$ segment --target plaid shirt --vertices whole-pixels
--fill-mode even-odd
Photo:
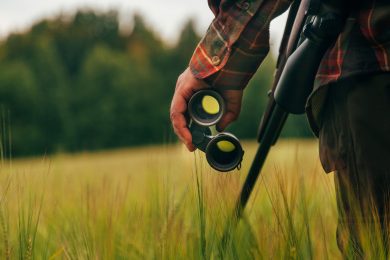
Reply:
[[[203,79],[211,86],[224,89],[243,89],[256,71],[269,51],[269,26],[272,19],[287,10],[293,0],[208,0],[209,5],[215,16],[206,34],[196,48],[190,62],[190,68],[195,77]],[[324,86],[335,81],[357,75],[373,73],[383,71],[390,72],[390,0],[366,0],[354,3],[346,25],[334,46],[328,51],[323,59],[317,74],[314,86],[314,90],[307,103],[307,113],[313,130],[317,135],[321,109],[326,95],[316,95],[320,93],[326,93]]]

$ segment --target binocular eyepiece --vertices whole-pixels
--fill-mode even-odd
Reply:
[[[230,171],[240,166],[244,152],[238,139],[233,135],[229,133],[223,132],[213,136],[209,127],[217,124],[225,112],[225,105],[224,100],[219,93],[213,90],[202,90],[195,93],[191,98],[188,104],[188,111],[191,118],[190,129],[192,136],[192,141],[195,146],[206,154],[206,158],[210,166],[216,170],[223,172]]]

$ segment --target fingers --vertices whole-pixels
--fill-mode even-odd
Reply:
[[[226,103],[226,111],[217,125],[217,129],[218,131],[222,131],[231,123],[235,121],[238,117],[240,113],[241,108],[242,96],[243,92],[240,90],[227,90],[222,93]]]
[[[183,114],[178,112],[173,112],[172,111],[170,116],[174,131],[177,136],[178,136],[182,143],[184,143],[187,148],[191,152],[195,150],[195,148],[193,144],[192,143],[192,137],[190,132],[188,128],[187,127],[187,123],[185,118]]]
[[[192,137],[190,132],[187,126],[187,121],[184,115],[187,109],[187,101],[185,97],[181,91],[176,91],[172,100],[170,112],[170,119],[175,133],[179,138],[186,146],[188,150],[192,151],[196,150],[192,144]]]
[[[188,150],[192,152],[196,149],[192,143],[192,138],[185,115],[187,110],[187,104],[193,93],[202,88],[204,88],[207,86],[204,82],[197,79],[193,76],[188,68],[178,79],[174,95],[172,99],[170,111],[170,117],[175,134],[179,137],[180,141],[184,143]]]
[[[188,128],[188,122],[186,118],[187,104],[192,95],[197,91],[208,87],[205,82],[194,77],[190,70],[186,69],[179,77],[176,86],[175,92],[172,101],[170,111],[170,117],[174,131],[178,137],[185,145],[189,151],[193,151],[196,149],[192,142],[192,136],[190,131]],[[226,110],[220,121],[217,125],[217,130],[222,131],[232,122],[238,118],[241,108],[241,104],[243,92],[242,90],[226,90],[220,92],[222,95],[226,103]]]
[[[226,112],[224,116],[223,116],[219,122],[216,127],[217,127],[217,131],[221,132],[225,130],[228,125],[233,122],[237,119],[237,115],[233,112]]]

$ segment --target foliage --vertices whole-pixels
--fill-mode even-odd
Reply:
[[[9,35],[0,45],[0,102],[3,120],[9,122],[12,136],[12,152],[14,156],[50,153],[61,151],[89,150],[168,142],[172,139],[168,113],[170,101],[178,75],[185,69],[194,48],[200,39],[191,20],[184,25],[178,41],[174,46],[168,46],[144,21],[140,15],[134,15],[132,31],[128,33],[121,32],[116,11],[102,12],[83,9],[72,16],[61,15],[50,20],[42,20],[33,25],[30,30],[23,33]],[[271,78],[274,62],[271,56],[252,81],[247,91],[241,119],[233,128],[240,138],[254,138],[259,120],[266,102],[266,93],[271,83]],[[307,135],[307,130],[302,130],[302,121],[293,121],[286,135]]]
[[[186,153],[180,146],[149,147],[110,152],[88,153],[73,155],[58,155],[44,159],[13,160],[12,165],[4,160],[0,167],[0,259],[233,259],[341,259],[336,242],[337,208],[332,174],[327,175],[323,173],[315,151],[318,144],[313,141],[283,141],[273,149],[261,175],[246,209],[246,218],[234,233],[232,243],[221,253],[219,243],[223,229],[229,217],[255,150],[255,143],[244,143],[246,153],[242,171],[222,174],[214,172],[207,166],[203,155]],[[385,259],[380,235],[377,231],[372,236],[364,235],[365,259]]]

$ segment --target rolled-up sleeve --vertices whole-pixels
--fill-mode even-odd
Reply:
[[[205,80],[210,85],[217,88],[228,89],[243,89],[256,71],[261,63],[269,52],[269,28],[271,20],[286,10],[292,1],[290,0],[259,0],[245,1],[217,0],[209,0],[209,5],[215,16],[206,34],[196,48],[190,62],[189,67],[196,78]]]

